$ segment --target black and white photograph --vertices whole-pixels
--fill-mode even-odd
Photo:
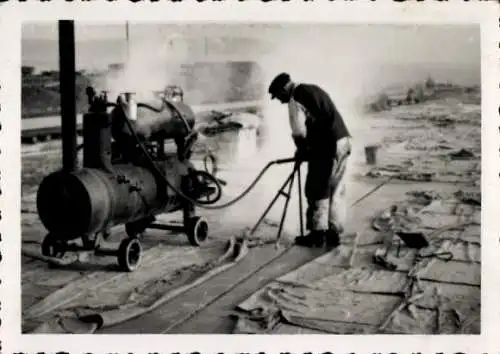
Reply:
[[[23,22],[21,34],[21,325],[23,334],[394,334],[406,335],[481,334],[482,313],[481,280],[481,211],[482,142],[481,37],[480,24],[246,23],[109,21],[109,23],[56,19],[50,22]]]

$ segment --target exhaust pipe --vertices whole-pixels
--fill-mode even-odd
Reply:
[[[62,154],[62,160],[63,170],[70,172],[77,170],[77,135],[76,94],[75,51],[74,20],[60,20],[58,24],[59,40],[59,70],[60,92],[61,116]]]

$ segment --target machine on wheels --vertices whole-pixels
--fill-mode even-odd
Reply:
[[[196,170],[190,159],[193,144],[198,136],[192,129],[196,118],[190,107],[182,102],[163,99],[160,107],[134,102],[131,94],[125,94],[124,100],[121,95],[116,103],[109,103],[106,94],[97,95],[93,88],[88,88],[89,111],[83,118],[83,167],[72,171],[62,170],[48,175],[41,183],[37,195],[37,206],[39,217],[48,232],[42,243],[42,255],[49,257],[61,257],[68,251],[94,251],[96,255],[115,256],[122,270],[133,271],[139,266],[141,255],[140,235],[147,229],[175,230],[186,233],[190,244],[200,246],[208,237],[208,223],[201,217],[196,215],[194,202],[201,204],[213,204],[221,197],[221,184],[209,171]],[[106,249],[102,244],[109,238],[111,227],[124,224],[127,236],[117,249]],[[183,224],[157,224],[156,215],[175,212],[183,210]],[[168,153],[165,148],[165,140],[175,140],[176,151]]]

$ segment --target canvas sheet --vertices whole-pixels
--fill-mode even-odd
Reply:
[[[100,328],[116,325],[151,311],[163,304],[235,265],[248,253],[247,242],[240,242],[233,238],[227,244],[225,248],[217,247],[207,248],[203,250],[193,249],[189,252],[178,247],[174,249],[167,246],[159,246],[146,251],[141,270],[133,273],[120,273],[94,272],[87,276],[81,277],[49,294],[26,309],[24,313],[25,327],[30,333],[93,333]]]
[[[279,333],[286,331],[293,333],[332,333],[343,334],[366,333],[414,333],[425,334],[448,333],[478,333],[480,326],[478,312],[480,308],[481,253],[478,221],[480,217],[480,207],[470,199],[455,197],[446,199],[437,197],[422,204],[409,202],[375,213],[372,224],[373,229],[377,229],[382,245],[373,248],[373,230],[367,232],[367,243],[363,233],[349,239],[336,249],[276,279],[249,297],[237,306],[240,315],[234,329],[235,333]],[[419,250],[407,248],[396,235],[395,231],[421,231],[429,242],[429,246]],[[451,259],[441,258],[447,254],[451,255]]]

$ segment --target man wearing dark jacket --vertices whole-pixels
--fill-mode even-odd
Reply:
[[[288,104],[290,123],[292,130],[292,136],[297,149],[295,158],[308,162],[308,172],[306,181],[305,192],[308,204],[306,217],[307,221],[306,226],[310,233],[305,236],[296,238],[296,244],[311,247],[316,246],[321,247],[325,243],[332,247],[338,246],[340,242],[339,237],[345,226],[347,207],[345,197],[346,192],[345,179],[345,171],[348,158],[351,152],[351,137],[342,117],[328,94],[321,88],[316,85],[303,83],[297,84],[292,81],[289,74],[282,73],[274,78],[269,87],[269,93],[272,99],[276,98],[282,103]],[[302,121],[306,121],[303,129]]]

